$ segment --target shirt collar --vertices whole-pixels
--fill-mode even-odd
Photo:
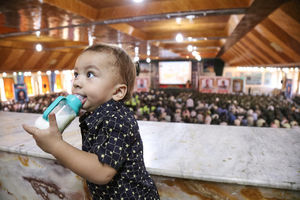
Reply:
[[[85,122],[87,124],[94,125],[100,121],[102,121],[105,116],[107,116],[107,112],[115,111],[120,109],[123,103],[123,101],[116,101],[112,99],[101,105],[93,111],[89,112],[86,112],[79,118],[80,126]]]

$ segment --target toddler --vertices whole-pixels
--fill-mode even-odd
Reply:
[[[131,97],[135,82],[136,70],[131,58],[121,48],[104,44],[97,44],[86,49],[77,59],[74,70],[74,80],[72,90],[72,94],[78,94],[84,97],[82,108],[87,111],[79,118],[82,137],[82,151],[63,141],[62,136],[57,127],[55,115],[50,113],[49,118],[50,128],[43,130],[23,124],[23,128],[34,137],[38,146],[46,152],[51,154],[63,165],[87,180],[88,187],[93,199],[160,199],[155,185],[149,174],[146,170],[143,158],[143,144],[139,132],[139,128],[132,112],[123,103]]]

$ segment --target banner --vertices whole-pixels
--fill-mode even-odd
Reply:
[[[147,92],[149,91],[150,83],[150,78],[148,77],[136,77],[136,91],[139,92]]]
[[[15,101],[20,103],[24,103],[29,101],[27,93],[27,89],[25,84],[14,84],[14,91],[15,97]]]
[[[215,92],[214,83],[215,85],[214,81],[214,77],[200,77],[199,80],[199,91],[205,93],[210,93]]]
[[[232,92],[235,93],[243,93],[244,89],[244,79],[239,78],[236,78],[232,79]]]
[[[287,99],[291,99],[292,97],[292,79],[286,79],[286,82],[285,89],[286,87],[285,92],[285,96]]]

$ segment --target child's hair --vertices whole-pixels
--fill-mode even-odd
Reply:
[[[114,67],[118,68],[119,76],[123,82],[123,83],[127,85],[127,92],[123,99],[125,101],[130,99],[132,95],[134,89],[136,74],[136,68],[130,57],[123,49],[116,46],[101,43],[89,47],[85,49],[82,53],[89,51],[100,52],[106,53],[111,55],[114,56],[115,60],[111,59],[115,62],[113,62]]]

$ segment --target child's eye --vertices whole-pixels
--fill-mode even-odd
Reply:
[[[74,72],[74,77],[77,78],[78,77],[78,73],[76,72]]]
[[[90,72],[88,72],[87,75],[88,78],[90,78],[94,77],[94,73]]]

